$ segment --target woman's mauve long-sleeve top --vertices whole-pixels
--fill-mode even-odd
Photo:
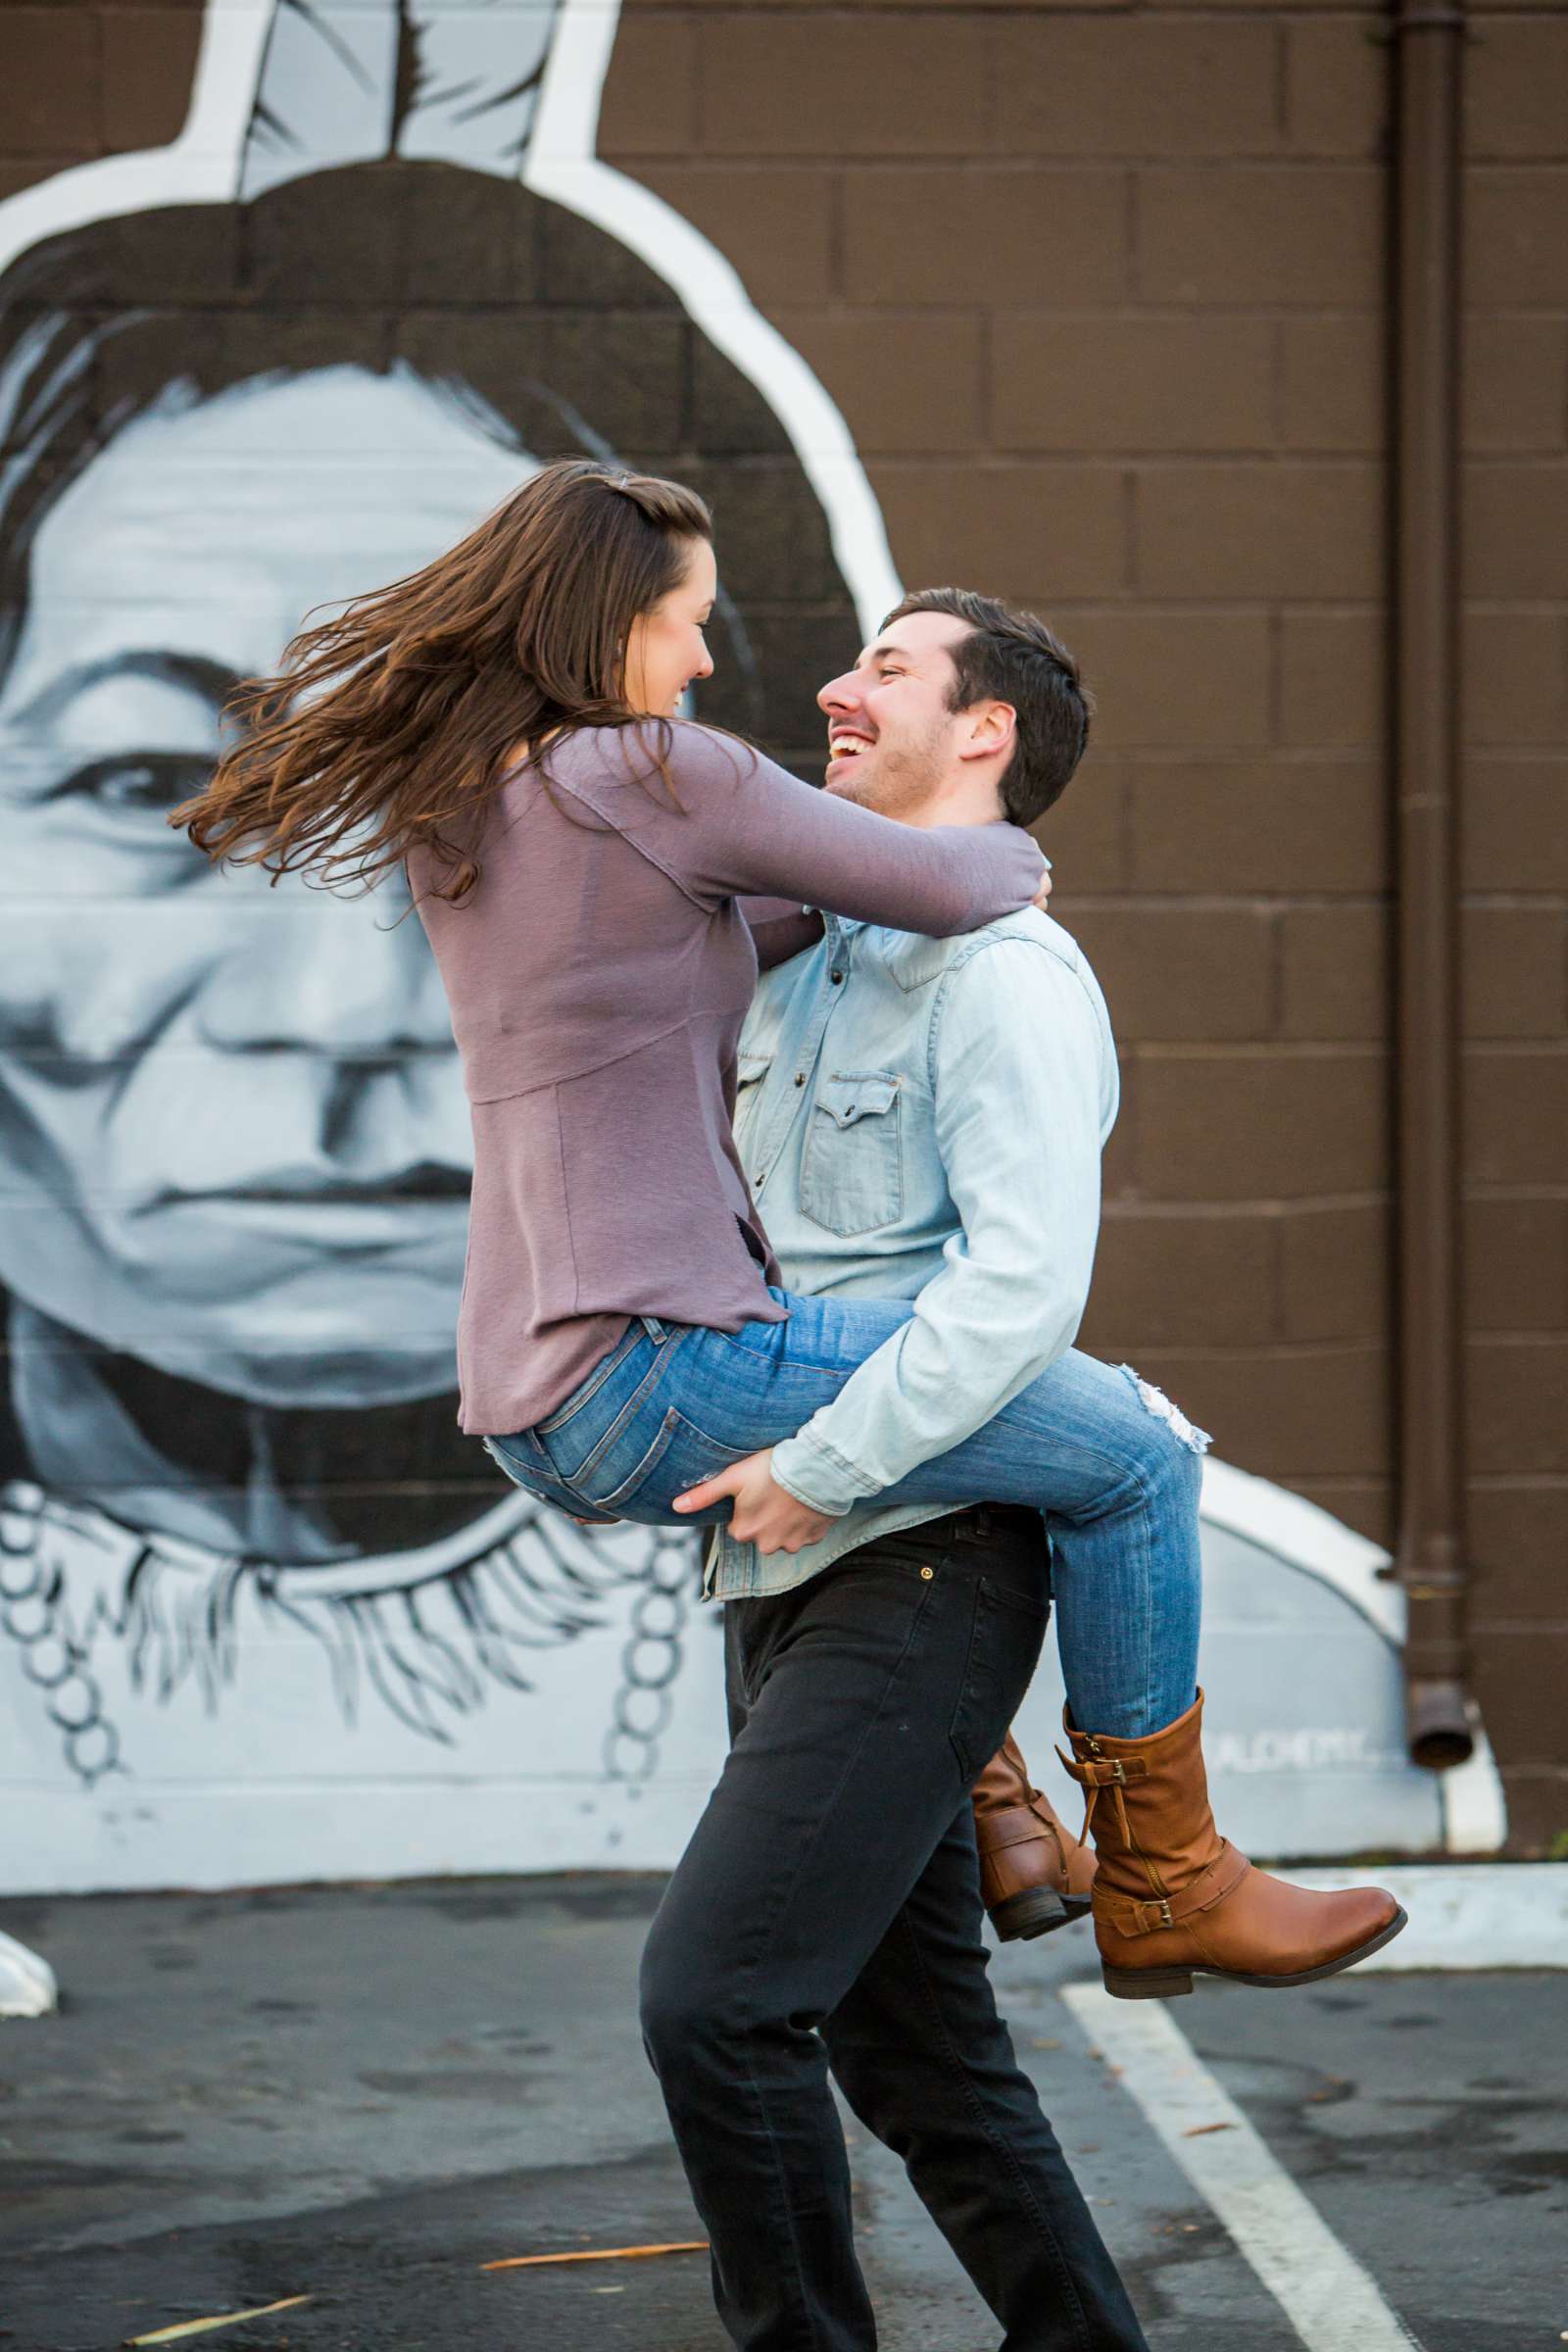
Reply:
[[[566,1397],[637,1314],[732,1331],[751,1319],[783,1319],[766,1284],[780,1280],[731,1136],[736,1046],[757,976],[757,951],[736,895],[767,895],[904,929],[942,935],[972,929],[1030,902],[1044,870],[1036,844],[1011,824],[916,830],[810,788],[740,743],[685,722],[672,725],[666,764],[674,799],[655,763],[652,733],[628,727],[580,729],[550,745],[547,780],[532,763],[518,768],[487,806],[477,846],[480,881],[459,906],[433,896],[427,854],[410,856],[410,881],[446,988],[472,1113],[475,1158],[468,1248],[458,1333],[462,1427],[474,1434],[510,1434],[543,1419]]]

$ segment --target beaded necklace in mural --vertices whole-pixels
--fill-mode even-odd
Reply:
[[[28,1480],[0,1485],[0,1626],[61,1738],[68,1768],[85,1786],[129,1768],[91,1661],[95,1642],[115,1638],[125,1645],[130,1686],[165,1702],[187,1679],[197,1681],[210,1707],[237,1675],[236,1610],[243,1598],[323,1643],[344,1720],[354,1722],[363,1687],[414,1730],[450,1744],[450,1717],[477,1709],[492,1685],[530,1690],[523,1660],[604,1627],[611,1595],[624,1586],[636,1588],[603,1755],[610,1780],[650,1781],[670,1720],[696,1577],[695,1540],[688,1532],[629,1528],[589,1533],[525,1495],[510,1496],[457,1535],[408,1552],[387,1552],[317,1565],[224,1552],[184,1538],[128,1529],[95,1506],[65,1502]],[[434,1604],[446,1604],[447,1626],[431,1623]]]

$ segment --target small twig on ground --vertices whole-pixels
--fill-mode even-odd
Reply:
[[[631,2259],[710,2250],[707,2241],[684,2241],[675,2243],[646,2245],[607,2249],[541,2254],[491,2261],[479,2267],[486,2272],[557,2264],[594,2262],[615,2259]]]
[[[211,2331],[304,2304],[312,2298],[307,2294],[300,2294],[264,2305],[172,2325],[123,2340],[126,2345],[135,2347],[161,2345]]]

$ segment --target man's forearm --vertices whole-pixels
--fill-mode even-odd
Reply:
[[[930,1055],[936,1144],[959,1229],[944,1246],[944,1266],[915,1299],[914,1314],[848,1381],[841,1393],[773,1455],[777,1481],[809,1506],[840,1513],[969,1438],[1072,1345],[1087,1301],[1100,1221],[1101,1042],[1089,1002],[1075,978],[1034,944],[1008,939],[981,948],[945,985],[933,1013]]]
[[[1031,1310],[1020,1316],[1018,1278],[988,1275],[964,1283],[963,1270],[946,1269],[916,1298],[914,1315],[856,1371],[836,1397],[773,1451],[773,1476],[810,1508],[838,1515],[881,1494],[921,1464],[952,1449],[983,1426],[1073,1345],[1088,1289],[1043,1280],[1030,1291]]]

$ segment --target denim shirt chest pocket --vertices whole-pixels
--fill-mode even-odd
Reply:
[[[837,1071],[819,1081],[801,1163],[800,1208],[808,1219],[842,1237],[894,1223],[903,1214],[904,1189],[901,1077],[894,1072],[870,1070]]]

